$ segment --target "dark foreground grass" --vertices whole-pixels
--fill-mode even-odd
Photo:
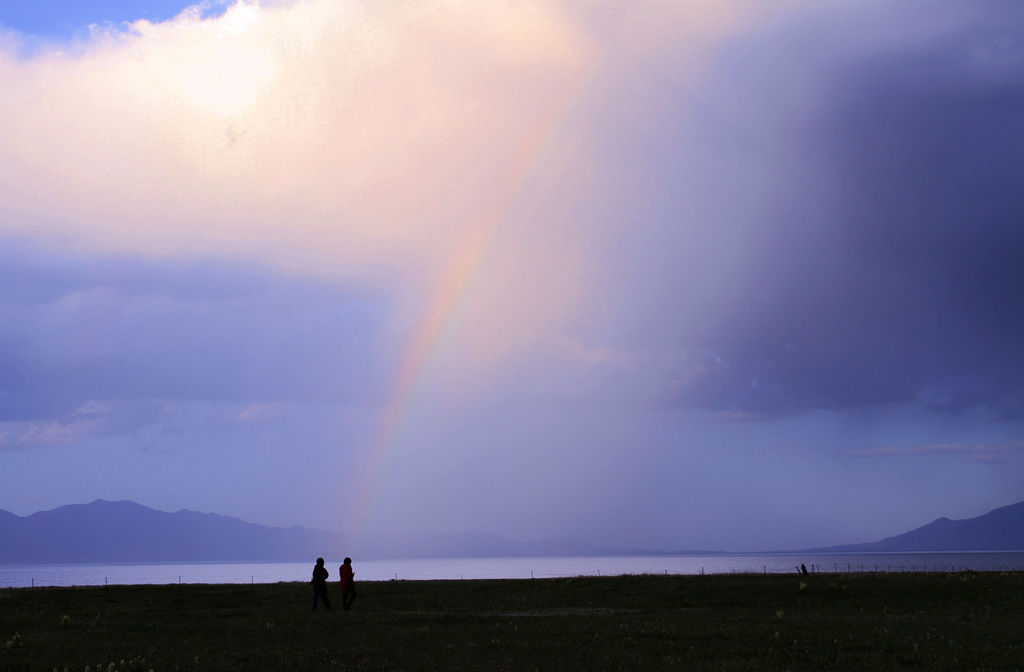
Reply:
[[[361,582],[355,609],[310,612],[311,590],[309,584],[123,586],[0,590],[0,670],[157,670],[562,670],[1024,670],[1024,574],[915,574],[652,576],[529,580]],[[341,602],[336,584],[330,597]]]

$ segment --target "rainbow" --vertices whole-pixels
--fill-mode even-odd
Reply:
[[[445,272],[433,293],[433,297],[404,349],[398,369],[390,387],[387,403],[382,407],[359,480],[356,493],[349,505],[348,531],[356,536],[365,529],[382,491],[389,467],[401,439],[404,427],[417,403],[419,395],[433,375],[442,352],[484,262],[494,244],[507,213],[519,195],[530,185],[542,166],[546,165],[554,154],[556,142],[571,110],[578,108],[583,91],[590,89],[591,77],[585,77],[579,87],[561,99],[525,135],[497,198],[466,232],[447,263]]]

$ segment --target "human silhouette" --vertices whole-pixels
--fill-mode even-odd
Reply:
[[[351,565],[351,558],[345,557],[343,564],[339,567],[340,583],[342,594],[342,606],[343,610],[349,610],[357,596],[354,580],[354,572]]]
[[[322,600],[327,609],[330,610],[331,606],[327,592],[326,581],[329,576],[329,572],[324,565],[324,558],[317,558],[316,565],[313,570],[311,583],[313,588],[313,595],[312,610],[316,611],[318,600]]]

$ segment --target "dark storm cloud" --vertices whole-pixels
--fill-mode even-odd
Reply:
[[[315,400],[342,401],[372,396],[373,371],[366,362],[375,351],[382,306],[371,297],[354,296],[334,287],[221,265],[186,264],[111,257],[93,258],[33,248],[8,239],[0,242],[0,421],[29,421],[91,416],[87,403],[108,400],[200,400],[254,402]],[[135,403],[133,414],[153,415],[150,405]]]
[[[733,235],[730,280],[700,313],[686,315],[703,326],[684,330],[690,358],[675,400],[686,406],[758,416],[922,402],[935,412],[960,413],[982,406],[999,419],[1024,419],[1024,122],[1024,5],[1005,3],[918,5],[911,8],[875,5],[822,12],[725,52],[718,74],[721,81],[704,102],[697,119],[703,153],[720,161],[718,202],[709,207],[707,225]],[[756,203],[755,214],[737,220],[735,199]]]

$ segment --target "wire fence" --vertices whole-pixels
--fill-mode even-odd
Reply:
[[[362,565],[361,580],[378,581],[411,581],[489,579],[559,579],[632,575],[678,575],[763,574],[767,575],[808,574],[1013,572],[1024,572],[1024,553],[1002,555],[996,554],[982,562],[975,558],[969,563],[818,562],[791,564],[784,562],[753,564],[750,558],[707,558],[713,561],[702,565],[699,558],[686,558],[682,565],[657,567],[650,557],[641,567],[636,559],[609,558],[543,559],[544,569],[531,569],[508,560],[443,561],[367,562]],[[301,563],[287,563],[279,565],[204,565],[70,566],[62,567],[40,566],[0,567],[0,588],[70,587],[76,586],[225,584],[263,585],[276,583],[307,582],[310,568]],[[430,564],[416,572],[416,563]],[[459,571],[461,561],[466,571]]]
[[[844,565],[839,563],[833,563],[829,565],[813,564],[808,568],[808,573],[898,573],[951,573],[974,572],[1017,572],[1024,571],[1024,564],[1007,564],[993,565],[980,568],[962,565],[895,564],[875,564],[871,565],[848,563]],[[796,567],[795,571],[802,573],[801,567]]]

